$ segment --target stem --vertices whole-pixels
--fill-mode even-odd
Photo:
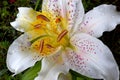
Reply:
[[[35,10],[37,10],[40,4],[41,0],[37,0],[35,7]]]

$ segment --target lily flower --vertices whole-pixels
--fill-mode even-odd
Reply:
[[[9,48],[7,56],[7,66],[10,71],[16,75],[30,67],[34,66],[34,64],[38,61],[42,60],[42,66],[40,71],[35,79],[36,80],[59,80],[69,80],[64,78],[66,74],[68,74],[70,69],[88,77],[95,78],[95,79],[114,80],[119,80],[119,72],[118,67],[110,49],[103,43],[98,39],[97,38],[101,36],[102,36],[103,32],[106,31],[110,31],[114,29],[115,29],[116,25],[120,23],[120,13],[116,11],[116,7],[114,5],[110,5],[104,4],[97,7],[96,7],[85,14],[84,9],[82,4],[82,0],[43,0],[42,9],[42,11],[36,11],[31,8],[25,7],[20,7],[18,8],[19,12],[15,21],[10,24],[17,30],[23,32],[23,34],[14,41]],[[64,77],[59,78],[59,74],[64,74]]]

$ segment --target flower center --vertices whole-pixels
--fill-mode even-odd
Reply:
[[[35,50],[36,51],[42,56],[47,56],[54,53],[59,47],[62,47],[62,49],[66,49],[64,48],[69,47],[70,43],[69,40],[68,31],[66,27],[67,25],[66,26],[63,22],[64,20],[58,16],[56,17],[55,15],[55,17],[49,13],[44,12],[40,13],[40,11],[36,17],[36,22],[35,20],[32,24],[33,26],[33,30],[30,32],[28,32],[32,35],[32,39],[30,40],[31,44],[31,49]]]

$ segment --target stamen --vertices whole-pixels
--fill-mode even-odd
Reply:
[[[37,19],[42,19],[48,22],[50,22],[50,20],[45,16],[41,14],[37,16]]]
[[[60,18],[57,18],[55,22],[58,23],[61,21]]]
[[[44,42],[44,40],[41,40],[40,43],[40,54],[43,50]]]
[[[38,24],[34,26],[36,29],[40,28],[41,26],[41,24]]]
[[[47,48],[54,48],[52,45],[48,44],[46,44]]]
[[[68,32],[67,30],[64,30],[58,35],[57,39],[58,43]]]

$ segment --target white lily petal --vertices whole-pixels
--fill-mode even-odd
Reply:
[[[64,65],[65,64],[57,64],[59,63],[54,64],[47,60],[48,59],[43,59],[42,62],[42,68],[38,76],[38,77],[35,78],[35,80],[58,80],[58,77],[60,73],[66,73],[66,69]]]
[[[40,60],[41,58],[38,53],[36,53],[30,49],[30,42],[28,41],[28,37],[25,33],[24,35],[22,35],[13,42],[9,48],[7,55],[7,60],[6,61],[8,69],[16,75],[17,74],[34,65],[35,63],[36,62]]]
[[[42,66],[41,70],[38,75],[39,76],[34,79],[37,80],[58,80],[58,77],[60,73],[64,73],[64,74],[68,73],[69,69],[70,68],[67,68],[62,59],[61,54],[62,53],[57,52],[57,53],[51,56],[50,56],[43,58],[42,62]]]
[[[73,70],[81,74],[92,78],[108,80],[119,80],[119,72],[118,67],[115,61],[111,52],[108,47],[104,45],[101,41],[96,38],[93,37],[87,34],[83,34],[82,32],[82,34],[78,34],[74,35],[71,39],[71,44],[75,46],[76,48],[75,50],[71,50],[71,49],[66,50],[66,55],[64,59],[65,59],[65,61],[68,66],[69,67]]]
[[[104,5],[101,5],[97,7],[96,7],[92,10],[87,13],[86,14],[83,21],[79,26],[79,30],[77,31],[82,32],[84,32],[89,34],[95,37],[99,37],[102,36],[103,32],[106,31],[110,31],[114,29],[115,29],[116,25],[119,24],[120,24],[120,12],[117,12],[116,10],[116,6],[103,4]]]
[[[32,22],[36,20],[37,12],[32,9],[33,8],[24,7],[20,7],[18,8],[19,12],[17,15],[17,17],[15,21],[10,23],[16,30],[23,32],[27,31],[32,29],[31,25],[32,27]]]
[[[44,0],[43,3],[42,7],[42,11],[46,11],[52,13],[50,14],[54,14],[54,16],[61,16],[61,17],[66,19],[65,23],[64,21],[63,24],[64,26],[68,25],[68,30],[72,30],[72,28],[74,28],[79,22],[80,24],[83,18],[84,13],[84,9],[82,3],[82,1],[80,0]]]

